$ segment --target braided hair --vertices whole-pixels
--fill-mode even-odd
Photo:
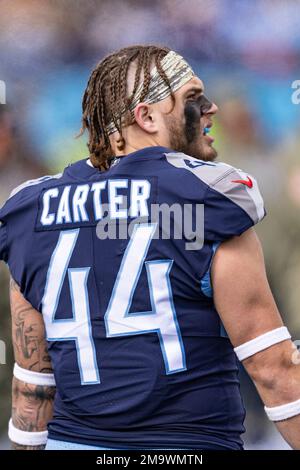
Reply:
[[[125,141],[122,134],[122,127],[135,121],[129,109],[143,75],[143,87],[140,99],[141,103],[147,95],[151,78],[150,72],[153,60],[161,77],[169,88],[174,105],[174,98],[168,78],[161,65],[161,61],[170,50],[169,48],[152,45],[136,45],[127,47],[109,55],[97,64],[90,76],[82,101],[82,127],[79,135],[83,134],[87,129],[89,134],[88,145],[91,161],[93,165],[101,170],[107,169],[113,156],[113,152],[110,142],[107,124],[113,122],[120,135],[118,142],[118,149],[122,150],[125,146]],[[127,84],[129,67],[133,62],[136,66],[132,94],[128,96]]]

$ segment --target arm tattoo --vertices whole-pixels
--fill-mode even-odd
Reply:
[[[15,427],[23,431],[32,432],[37,432],[45,430],[47,428],[47,424],[52,417],[53,407],[53,401],[55,394],[55,387],[43,386],[28,384],[13,377],[12,404],[12,421]],[[23,446],[12,442],[12,448],[15,450],[40,450],[44,448],[44,445],[38,446]]]
[[[52,367],[50,358],[48,354],[47,346],[43,321],[41,314],[34,309],[29,302],[25,300],[20,291],[19,287],[13,279],[11,278],[10,289],[12,320],[12,334],[15,357],[17,363],[23,368],[37,372],[47,373],[52,372]],[[12,421],[15,427],[23,431],[30,432],[36,432],[43,431],[47,428],[47,424],[52,417],[53,409],[53,402],[55,394],[55,387],[43,386],[30,384],[20,381],[14,377],[12,391]],[[17,450],[42,450],[46,446],[24,446],[16,443],[12,443],[12,449]]]
[[[47,373],[52,371],[51,361],[48,352],[46,343],[44,326],[41,314],[34,309],[29,302],[26,301],[22,295],[18,286],[15,281],[11,278],[10,291],[12,318],[12,329],[14,350],[16,362],[22,367],[30,370]]]
[[[55,393],[55,387],[44,386],[28,384],[19,380],[14,377],[13,380],[13,394],[12,415],[13,423],[18,429],[29,432],[37,432],[46,429],[49,418],[52,414],[52,403]]]

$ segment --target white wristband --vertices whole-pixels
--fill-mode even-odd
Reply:
[[[266,407],[265,405],[265,411],[268,417],[271,421],[280,421],[285,420],[292,417],[300,414],[300,399],[297,400],[283,405],[282,405],[274,407]]]
[[[242,361],[251,356],[257,353],[266,349],[271,346],[283,341],[291,338],[290,334],[286,327],[281,327],[276,329],[272,330],[253,339],[233,349],[234,350],[239,360]]]
[[[48,431],[34,432],[29,432],[20,430],[15,427],[12,422],[12,419],[10,419],[9,424],[9,429],[8,433],[9,439],[13,442],[21,445],[30,446],[37,446],[46,444],[48,435]]]
[[[27,383],[30,384],[44,386],[56,386],[55,382],[54,375],[53,373],[41,373],[32,371],[22,368],[16,363],[15,362],[13,374],[17,379]]]

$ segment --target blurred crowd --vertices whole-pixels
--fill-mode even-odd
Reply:
[[[86,138],[74,139],[80,128],[81,99],[90,70],[105,55],[125,45],[151,43],[167,45],[184,55],[204,82],[207,94],[219,107],[213,131],[221,160],[241,168],[257,177],[266,202],[268,216],[257,229],[263,243],[269,279],[279,307],[295,339],[300,339],[300,316],[298,310],[300,302],[300,162],[300,106],[292,103],[292,82],[300,78],[300,0],[130,0],[0,0],[0,80],[5,80],[7,92],[7,104],[0,104],[0,205],[4,202],[13,188],[25,180],[59,171],[67,164],[87,155]],[[7,288],[8,272],[0,266],[0,339],[6,340],[8,347],[8,365],[1,368],[0,432],[5,432],[10,411],[9,399],[12,364]],[[280,440],[274,442],[271,429],[263,415],[262,405],[245,374],[241,371],[242,383],[248,414],[248,428],[246,436],[249,447],[279,448],[282,444]]]

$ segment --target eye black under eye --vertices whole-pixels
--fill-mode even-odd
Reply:
[[[212,106],[212,102],[203,94],[200,95],[196,93],[193,93],[186,98],[186,105],[192,112],[192,108],[195,111],[200,112],[200,116],[202,116],[207,113],[208,113],[210,109]]]

